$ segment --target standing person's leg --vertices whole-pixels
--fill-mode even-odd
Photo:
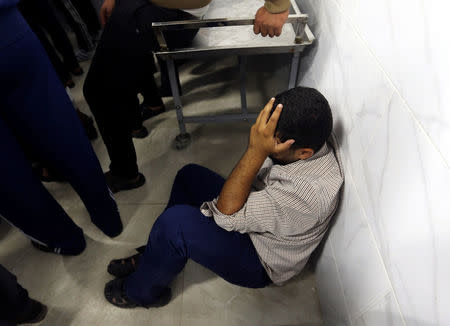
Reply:
[[[35,9],[34,0],[22,0],[19,5],[19,9],[25,19],[29,25],[40,41],[46,52],[51,62],[57,73],[59,78],[64,85],[69,87],[74,84],[69,71],[59,57],[50,41],[49,41],[45,32],[38,21],[42,19]]]
[[[10,130],[21,137],[25,141],[46,161],[47,165],[66,177],[80,196],[89,212],[93,223],[109,236],[116,236],[122,232],[122,225],[116,203],[107,186],[97,158],[84,131],[65,89],[57,79],[56,75],[45,53],[34,34],[30,31],[18,41],[7,49],[2,49],[0,56],[0,74],[5,77],[0,84],[1,116]],[[43,214],[53,215],[53,210],[49,211]],[[31,200],[34,195],[23,197]]]
[[[141,50],[137,45],[137,36],[135,32],[136,27],[133,18],[133,9],[127,8],[136,2],[118,1],[114,10],[104,30],[91,64],[83,89],[84,95],[95,118],[101,135],[108,151],[110,162],[110,173],[107,174],[108,182],[113,192],[137,187],[145,184],[145,179],[138,171],[136,154],[131,135],[133,123],[142,122],[133,115],[132,108],[138,104],[136,85],[136,79],[140,72],[139,59]],[[121,187],[125,184],[117,185],[110,176],[128,181],[128,187]]]
[[[179,15],[178,10],[164,9],[142,0],[135,0],[131,1],[119,0],[105,28],[92,62],[84,87],[84,94],[97,123],[111,160],[110,171],[106,176],[113,191],[131,189],[141,186],[144,182],[143,176],[138,173],[137,161],[131,131],[140,122],[137,95],[146,79],[155,71],[151,50],[155,48],[156,40],[151,27],[152,22],[159,21],[174,20]]]
[[[165,111],[165,107],[158,89],[153,74],[147,78],[143,83],[141,93],[144,99],[139,111],[141,115],[143,121],[144,121],[164,112]]]
[[[238,232],[229,232],[221,228],[210,218],[204,216],[197,207],[185,205],[176,205],[163,212],[152,228],[146,249],[135,272],[125,279],[116,279],[107,284],[105,288],[105,296],[112,303],[120,307],[147,306],[155,306],[162,305],[168,302],[170,296],[167,288],[170,283],[183,268],[189,258],[211,270],[229,282],[241,286],[253,288],[264,287],[271,283],[248,234],[242,234]]]
[[[1,321],[6,321],[13,324],[26,322],[29,323],[36,323],[44,319],[47,311],[46,307],[40,303],[28,297],[28,292],[17,283],[17,278],[0,264],[0,323],[2,326]]]
[[[75,34],[78,43],[78,47],[86,52],[88,52],[94,49],[94,45],[90,34],[86,25],[73,5],[70,0],[54,0],[53,3],[64,15],[68,23]]]
[[[91,1],[92,0],[72,0],[71,2],[76,9],[88,28],[89,32],[93,36],[100,31],[101,27],[98,18],[97,13]]]
[[[69,71],[77,75],[82,73],[81,67],[79,65],[75,55],[73,47],[63,27],[59,21],[54,10],[50,5],[48,0],[32,0],[36,13],[39,13],[39,19],[40,23],[48,33],[52,40],[54,45],[63,58],[64,64]]]
[[[32,170],[30,162],[26,158],[14,135],[4,121],[2,110],[0,117],[0,152],[9,159],[0,160],[0,170],[6,171],[0,183],[0,215],[34,241],[53,249],[55,253],[70,255],[80,254],[84,250],[86,245],[82,229],[75,224],[45,188]]]

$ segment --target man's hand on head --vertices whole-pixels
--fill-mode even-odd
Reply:
[[[99,14],[102,27],[103,27],[107,24],[106,23],[110,17],[115,6],[115,0],[104,0],[104,1],[100,9],[100,14]]]
[[[276,107],[271,116],[270,114],[275,100],[273,97],[260,113],[255,123],[251,129],[248,151],[252,152],[256,155],[266,158],[268,156],[286,151],[295,142],[292,138],[282,143],[278,142],[275,136],[275,132],[278,121],[280,117],[283,106],[280,104]]]
[[[289,14],[289,10],[279,13],[275,14],[269,12],[263,5],[257,12],[255,16],[254,27],[254,33],[257,34],[262,33],[260,34],[264,37],[268,35],[271,37],[280,36],[282,31],[282,28]]]
[[[251,129],[249,145],[247,150],[226,181],[218,198],[217,207],[219,211],[226,215],[230,215],[235,213],[242,208],[247,200],[250,193],[253,181],[268,155],[286,151],[295,142],[291,139],[283,143],[279,143],[274,135],[280,114],[282,109],[281,105],[277,106],[274,112],[270,115],[275,99],[273,97],[261,112]]]

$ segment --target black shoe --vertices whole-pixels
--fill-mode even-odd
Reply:
[[[132,256],[125,258],[112,260],[109,264],[107,269],[108,273],[116,277],[117,278],[124,278],[135,272],[139,263],[140,259],[142,255],[143,254],[139,253]]]
[[[13,322],[16,324],[21,324],[38,323],[42,321],[46,316],[47,312],[47,307],[41,303],[35,300],[31,299],[30,300],[30,305],[29,312],[25,315],[20,317]]]
[[[76,256],[82,253],[86,246],[86,242],[82,247],[75,249],[71,249],[55,248],[47,246],[48,245],[41,244],[35,241],[31,240],[31,244],[37,249],[44,252],[58,254],[58,255],[67,256]]]
[[[130,179],[122,177],[112,175],[111,171],[109,171],[104,174],[106,179],[106,181],[110,189],[113,193],[116,193],[122,190],[129,190],[134,189],[140,187],[145,184],[146,181],[144,175],[140,173],[138,173],[138,177],[136,181],[130,181]]]
[[[75,87],[76,86],[75,82],[71,79],[68,79],[64,84],[64,86],[69,88],[71,89]]]
[[[166,288],[158,299],[158,300],[150,304],[145,305],[136,302],[127,297],[124,287],[124,283],[125,279],[115,279],[109,282],[105,285],[104,294],[105,298],[112,304],[118,307],[123,308],[131,308],[142,307],[146,308],[155,307],[161,307],[166,305],[170,302],[171,296],[171,292],[170,288]]]
[[[41,181],[46,182],[65,182],[67,181],[65,177],[53,169],[51,168],[41,166],[41,164],[37,162],[36,162],[32,164],[32,168],[36,175],[38,175]],[[44,169],[46,170],[44,174]]]
[[[141,105],[142,120],[145,121],[166,111],[164,104],[157,106],[153,107],[153,109],[151,109],[149,108],[153,106],[150,106],[143,103]]]
[[[75,76],[81,76],[84,72],[82,68],[80,67],[82,66],[78,66],[76,67],[71,70],[71,74]]]
[[[133,130],[131,133],[131,134],[133,138],[142,139],[148,136],[149,134],[149,133],[146,127],[142,126],[141,128],[137,130]]]
[[[76,109],[77,114],[82,124],[87,136],[89,140],[93,140],[97,138],[98,134],[96,128],[95,128],[93,119],[89,116],[78,109]]]

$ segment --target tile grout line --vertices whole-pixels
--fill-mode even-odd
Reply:
[[[365,157],[370,147],[375,140],[376,138],[376,130],[374,130],[374,131],[370,136],[366,146],[363,150],[362,152],[361,159]],[[314,83],[317,89],[320,89],[319,85],[315,78],[313,76],[309,76]],[[351,115],[352,113],[351,111],[347,109],[347,106],[343,106],[343,110],[347,111],[342,113],[347,113]],[[346,157],[345,158],[345,163],[352,166],[350,158]],[[391,94],[389,95],[390,99],[389,103],[391,102],[393,95],[394,97],[395,90],[392,90]],[[388,109],[387,111],[383,113],[380,117],[380,119],[381,119],[390,112],[389,111]],[[337,136],[339,142],[342,141]]]
[[[442,153],[426,131],[424,130],[423,126],[416,117],[408,103],[399,91],[388,73],[383,67],[379,59],[365,39],[361,34],[358,27],[353,23],[352,19],[345,14],[344,10],[336,0],[334,0],[342,15],[346,19],[374,59],[393,89],[398,95],[403,103],[406,110],[428,140],[439,154],[445,165],[449,168],[449,165]],[[393,285],[388,273],[387,268],[374,234],[367,215],[366,210],[363,204],[356,184],[350,171],[350,175],[353,184],[356,190],[356,194],[364,215],[365,219],[379,256],[381,258],[384,269],[393,293],[396,304],[402,319],[403,325],[407,325]]]
[[[372,298],[366,306],[361,309],[360,310],[359,312],[355,313],[353,317],[351,317],[352,323],[362,316],[372,308],[378,304],[384,298],[392,292],[392,290],[388,288],[385,292],[382,292],[382,294],[377,295]]]
[[[374,52],[366,40],[361,34],[359,28],[355,25],[350,17],[345,14],[344,10],[338,2],[334,0],[335,4],[339,9],[342,15],[347,21],[353,29],[357,36],[367,49],[376,62],[379,68],[385,76],[391,86],[400,98],[406,109],[407,113],[412,117],[414,121],[418,126],[421,131],[425,134],[429,141],[437,152],[438,152],[447,168],[450,169],[450,164],[430,136],[416,116],[413,110],[399,90],[388,73],[383,67],[379,58]]]
[[[393,288],[390,280],[388,276],[390,288],[387,292],[377,296],[369,302],[369,303],[366,307],[362,309],[352,317],[349,312],[347,305],[345,292],[343,290],[343,286],[339,270],[334,252],[334,246],[331,241],[330,245],[331,245],[333,253],[333,259],[335,263],[337,272],[341,287],[344,298],[344,302],[346,307],[348,320],[352,325],[354,323],[352,322],[361,316],[377,303],[391,291],[393,290]],[[358,191],[354,183],[352,175],[350,170],[349,170],[352,183],[357,194]],[[313,81],[318,89],[318,83],[314,77],[310,76],[311,80]],[[349,164],[346,166],[351,166],[347,157],[345,157],[345,161]],[[362,209],[363,207],[362,203],[358,195],[358,200]],[[368,149],[367,147],[362,156],[363,158],[366,153]],[[386,273],[386,269],[384,265],[384,261],[382,260],[383,267]],[[340,148],[341,146],[340,141],[338,138],[338,144]],[[374,242],[378,254],[379,254],[377,245]],[[375,138],[374,135],[369,143]],[[370,227],[367,221],[366,224]],[[395,292],[393,292],[393,293],[395,297]],[[394,92],[393,90],[391,97]]]
[[[359,194],[358,188],[354,181],[351,171],[349,171],[349,176],[351,180],[351,183],[356,191],[356,195],[364,216],[364,219],[366,223],[373,242],[376,250],[380,259],[386,276],[390,286],[390,288],[394,296],[394,298],[404,326],[406,326],[406,322],[400,305],[398,301],[396,292],[394,288],[390,277],[384,260],[374,234],[367,215],[366,210],[362,202],[361,198]]]
[[[339,282],[339,285],[343,295],[345,308],[346,310],[346,314],[348,321],[351,325],[352,322],[350,318],[349,310],[346,297],[342,280],[341,273],[340,273],[336,259],[334,247],[334,246],[331,240],[330,243],[330,245],[332,253],[332,257],[336,270]]]
[[[334,1],[335,5],[336,5],[343,16],[351,26],[358,37],[367,49],[374,59],[379,68],[383,73],[393,89],[398,95],[406,108],[407,111],[414,120],[414,121],[422,132],[423,132],[428,140],[439,154],[445,165],[449,168],[449,164],[445,159],[441,151],[437,147],[428,134],[424,129],[422,125],[418,120],[413,113],[411,108],[404,98],[400,93],[398,89],[393,82],[389,75],[384,69],[380,61],[359,31],[359,30],[348,16],[345,14],[343,9],[339,3],[335,0]],[[370,231],[371,236],[378,254],[381,259],[383,267],[394,295],[395,302],[400,313],[403,325],[406,325],[405,319],[399,303],[395,289],[394,289],[386,267],[385,262],[382,255],[375,238],[372,228],[368,222],[367,214],[359,194],[358,188],[354,182],[353,177],[350,170],[350,176],[353,184],[356,190],[358,200],[363,211],[367,225]]]

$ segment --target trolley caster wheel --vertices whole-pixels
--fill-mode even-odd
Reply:
[[[185,148],[188,147],[191,142],[191,137],[189,133],[185,133],[177,136],[176,135],[175,141],[175,145],[176,149],[180,150]]]

